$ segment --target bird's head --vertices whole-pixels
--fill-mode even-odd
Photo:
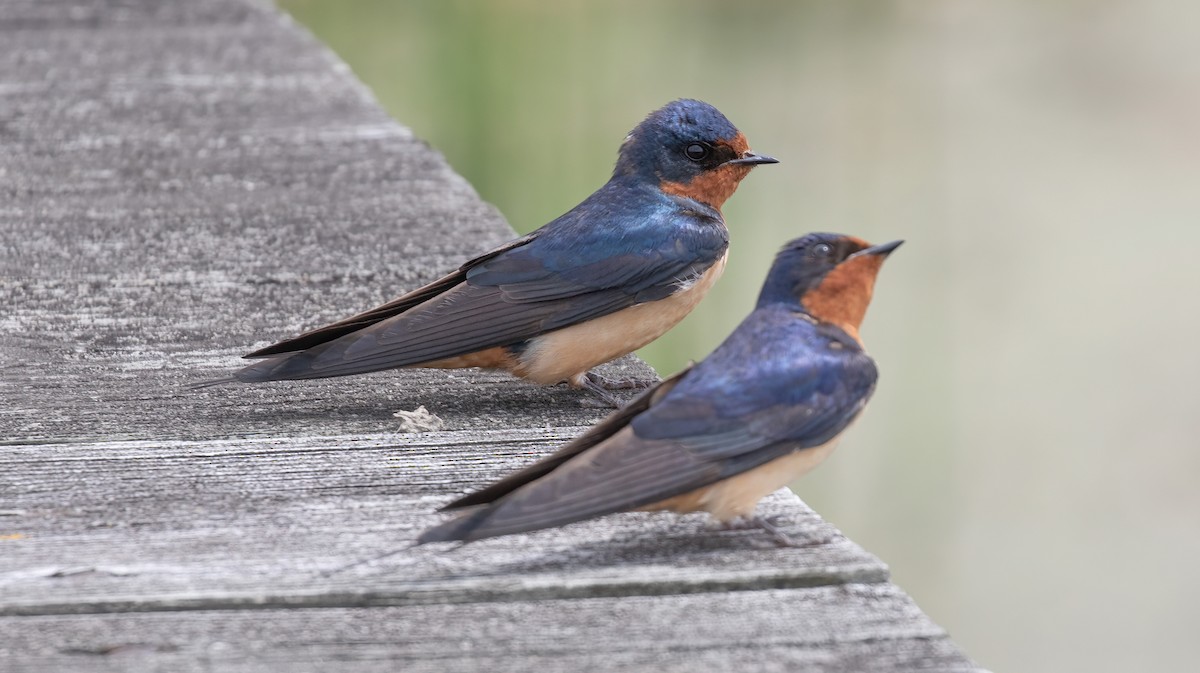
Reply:
[[[716,108],[699,100],[681,99],[672,102],[653,112],[627,136],[620,150],[613,176],[634,176],[656,182],[664,192],[696,200],[718,209],[734,193],[738,184],[756,164],[778,163],[776,159],[751,153],[746,137]]]
[[[780,303],[792,306],[799,305],[801,311],[819,321],[837,325],[857,340],[859,328],[871,299],[876,276],[885,258],[904,242],[899,240],[875,246],[855,237],[828,233],[813,233],[788,242],[777,255],[758,300],[758,307]]]

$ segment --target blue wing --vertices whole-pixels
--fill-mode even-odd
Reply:
[[[648,199],[618,198],[602,189],[569,213],[527,237],[470,262],[451,275],[381,307],[253,354],[276,356],[235,373],[238,380],[253,381],[338,376],[412,365],[521,342],[537,335],[608,314],[636,304],[661,299],[677,291],[681,284],[700,275],[722,257],[728,245],[727,232],[717,211],[681,206],[680,200],[667,197]]]
[[[553,455],[548,469],[537,464],[523,471],[538,478],[486,493],[499,498],[491,505],[423,533],[421,542],[457,539],[470,540],[543,528],[649,505],[728,478],[795,451],[823,444],[846,428],[867,403],[878,377],[873,361],[848,337],[835,328],[822,327],[778,307],[757,310],[708,358],[674,382],[665,394],[649,393],[639,401],[646,409],[635,415],[619,412],[605,422],[602,441],[589,441],[571,456]],[[470,495],[455,506],[485,501]]]

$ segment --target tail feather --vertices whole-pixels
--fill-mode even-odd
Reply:
[[[447,542],[456,541],[467,542],[494,536],[488,534],[476,535],[472,534],[494,513],[495,507],[489,506],[461,515],[425,530],[417,539],[416,544],[420,545],[433,542]]]
[[[256,383],[271,381],[316,378],[312,365],[314,358],[313,353],[306,351],[300,351],[266,358],[238,370],[233,373],[231,378],[241,382]]]
[[[232,383],[258,383],[271,381],[304,379],[322,377],[312,369],[312,354],[305,352],[295,352],[267,358],[237,370],[227,377],[199,382],[188,386],[191,390]]]
[[[233,376],[223,378],[203,381],[187,385],[187,388],[191,390],[196,390],[231,383],[235,383],[239,381],[239,379]]]

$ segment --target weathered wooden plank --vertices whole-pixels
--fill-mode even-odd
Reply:
[[[6,670],[529,670],[974,670],[968,659],[886,578],[886,568],[784,492],[763,505],[810,548],[776,549],[756,531],[710,532],[701,518],[637,513],[465,546],[417,548],[328,577],[326,571],[406,544],[437,517],[437,505],[554,447],[605,413],[575,391],[537,387],[483,372],[404,371],[339,380],[189,391],[185,385],[223,374],[245,350],[393,297],[512,236],[512,231],[434,151],[384,114],[343,64],[269,5],[250,0],[84,2],[80,0],[0,0],[0,306],[0,591],[0,666]],[[424,406],[443,423],[438,432],[403,434],[393,412]],[[650,375],[645,365],[630,357],[610,368],[611,375]]]
[[[424,405],[450,428],[586,424],[598,413],[579,393],[524,385],[503,374],[409,371],[334,381],[186,391],[184,385],[225,374],[250,348],[371,306],[430,280],[515,234],[433,150],[386,116],[340,62],[274,10],[239,0],[200,3],[131,2],[97,12],[97,3],[5,2],[1,27],[9,59],[0,59],[1,194],[0,336],[0,440],[57,441],[67,438],[202,438],[250,434],[336,434],[370,432],[392,423],[391,413]],[[610,372],[615,376],[652,374],[632,357]]]
[[[775,590],[664,597],[589,598],[566,601],[523,601],[503,603],[411,606],[362,610],[275,610],[256,612],[137,614],[0,618],[0,656],[16,671],[103,671],[114,670],[213,671],[408,671],[683,671],[706,670],[801,671],[972,671],[940,628],[930,622],[903,592],[888,584],[850,585],[806,590]]]
[[[788,530],[813,546],[779,550],[761,531],[711,531],[703,517],[680,518],[667,514],[631,513],[543,532],[480,542],[465,546],[427,545],[325,578],[324,572],[410,544],[422,529],[440,519],[434,510],[469,485],[490,480],[544,453],[572,432],[518,431],[427,433],[417,435],[278,438],[213,442],[138,442],[7,447],[0,457],[0,491],[6,494],[0,530],[5,552],[0,561],[0,615],[289,607],[370,606],[573,597],[670,594],[886,581],[886,567],[804,507],[794,495],[782,490],[764,504],[764,513],[788,519]]]
[[[539,387],[503,374],[480,371],[405,370],[342,379],[189,390],[186,385],[223,375],[236,365],[241,348],[203,349],[159,343],[141,344],[155,328],[149,326],[134,338],[139,345],[105,352],[92,345],[78,353],[64,354],[60,339],[49,349],[15,347],[0,335],[0,352],[8,366],[0,370],[0,394],[6,405],[0,412],[0,442],[14,443],[130,439],[189,439],[249,436],[305,436],[398,431],[402,424],[393,414],[424,406],[449,429],[524,427],[576,427],[592,423],[610,411],[583,393],[562,387]],[[644,363],[629,357],[602,369],[611,376],[654,375]]]

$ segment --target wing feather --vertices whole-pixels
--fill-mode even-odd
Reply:
[[[276,343],[243,356],[247,358],[258,358],[304,350],[359,330],[370,325],[400,314],[433,298],[464,282],[470,269],[511,250],[519,248],[534,240],[537,231],[529,235],[512,241],[468,261],[453,272],[441,278],[382,305],[334,323],[305,332],[298,336]]]
[[[652,387],[596,425],[552,454],[490,485],[458,499],[443,507],[443,511],[463,508],[492,502],[549,473],[567,461],[608,439],[628,425],[631,419],[649,408],[671,390],[688,371],[689,367]]]
[[[781,316],[752,316],[711,356],[657,397],[639,399],[640,409],[618,412],[619,423],[607,423],[593,435],[585,435],[546,460],[481,491],[488,497],[456,500],[455,507],[492,502],[484,508],[430,529],[420,537],[420,542],[457,539],[472,540],[556,526],[615,512],[634,509],[680,495],[746,471],[793,452],[820,445],[842,431],[861,412],[874,387],[877,372],[871,359],[862,351],[824,348],[827,341],[810,322]],[[753,337],[764,328],[779,328],[765,348],[762,340]],[[754,352],[755,360],[739,360],[746,352]]]
[[[681,280],[700,275],[723,255],[728,242],[723,225],[718,221],[683,222],[676,211],[663,211],[622,236],[617,251],[556,229],[537,236],[531,235],[465,264],[457,272],[375,309],[252,353],[251,357],[273,356],[235,372],[236,379],[248,382],[340,376],[415,365],[522,342],[541,334],[602,316],[647,300],[665,297],[679,289]],[[604,238],[591,227],[584,232],[587,236]]]

